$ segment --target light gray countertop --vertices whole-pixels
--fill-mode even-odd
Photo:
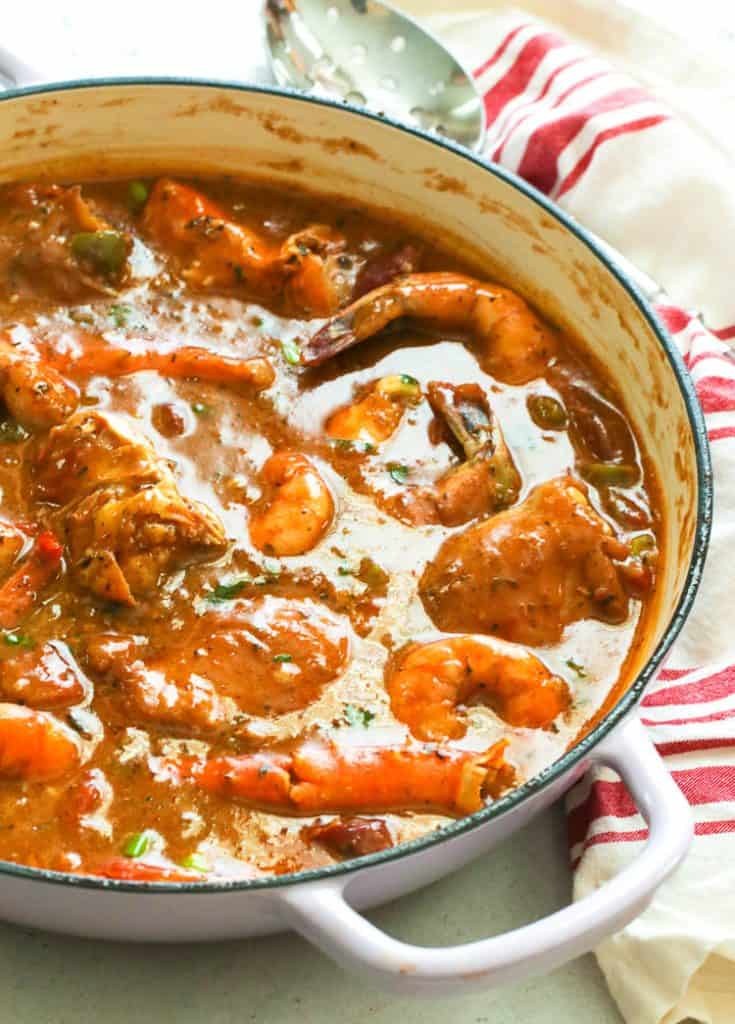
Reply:
[[[28,931],[0,924],[0,1023],[7,1024],[202,1024],[397,1024],[540,1024],[622,1024],[591,955],[544,977],[491,992],[432,1002],[402,999],[376,991],[371,983],[345,973],[301,939],[291,934],[226,943],[148,946],[94,942]],[[468,941],[524,924],[567,903],[570,887],[562,810],[558,807],[541,816],[507,842],[463,871],[370,915],[380,926],[409,941],[426,944],[446,944]]]

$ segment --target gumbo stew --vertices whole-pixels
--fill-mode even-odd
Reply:
[[[655,486],[615,390],[579,347],[511,290],[492,283],[416,232],[351,205],[224,180],[161,180],[6,186],[0,203],[0,859],[69,872],[128,879],[192,880],[289,872],[383,849],[476,811],[556,759],[622,688],[655,581],[658,526]]]

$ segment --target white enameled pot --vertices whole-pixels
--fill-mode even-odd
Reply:
[[[664,505],[663,560],[656,607],[642,645],[634,652],[635,683],[583,741],[539,776],[486,809],[414,843],[325,869],[275,878],[231,883],[147,884],[88,879],[0,863],[0,917],[26,925],[101,938],[174,941],[245,937],[293,927],[344,965],[367,970],[384,985],[405,992],[434,993],[495,984],[550,969],[587,950],[636,916],[688,850],[692,828],[687,804],[654,751],[636,717],[636,702],[680,629],[693,600],[702,569],[711,513],[711,478],[705,430],[693,390],[673,345],[636,289],[578,226],[523,182],[460,148],[356,110],[279,91],[224,83],[177,80],[116,80],[39,86],[13,91],[0,99],[0,181],[40,176],[73,178],[166,173],[226,174],[351,198],[407,221],[470,259],[487,276],[516,286],[552,319],[583,338],[616,381],[660,481]],[[598,891],[545,919],[512,932],[457,947],[434,949],[406,945],[374,928],[359,912],[430,883],[481,855],[559,797],[596,762],[619,770],[650,827],[650,839],[632,864]]]

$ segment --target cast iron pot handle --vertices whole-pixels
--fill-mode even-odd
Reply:
[[[367,972],[385,987],[407,994],[431,995],[444,992],[465,992],[471,987],[489,987],[549,971],[596,946],[604,938],[622,928],[645,909],[658,886],[681,863],[694,834],[689,806],[635,716],[623,723],[591,752],[590,763],[610,766],[621,775],[649,827],[649,838],[641,853],[615,877],[584,898],[539,921],[504,934],[458,946],[430,948],[407,944],[384,933],[351,907],[343,895],[350,877],[284,888],[279,895],[279,912],[289,924],[343,966]]]

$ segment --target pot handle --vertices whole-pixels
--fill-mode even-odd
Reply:
[[[637,716],[627,720],[593,750],[589,761],[613,767],[622,777],[649,827],[649,836],[643,851],[619,874],[587,896],[541,920],[507,933],[458,946],[433,948],[410,945],[385,934],[349,905],[342,891],[349,886],[350,877],[284,888],[279,894],[279,911],[289,924],[343,966],[366,971],[386,987],[407,994],[431,995],[442,992],[466,991],[471,987],[489,987],[548,971],[594,948],[603,938],[621,929],[645,909],[658,886],[681,863],[694,833],[689,806],[647,736]]]

